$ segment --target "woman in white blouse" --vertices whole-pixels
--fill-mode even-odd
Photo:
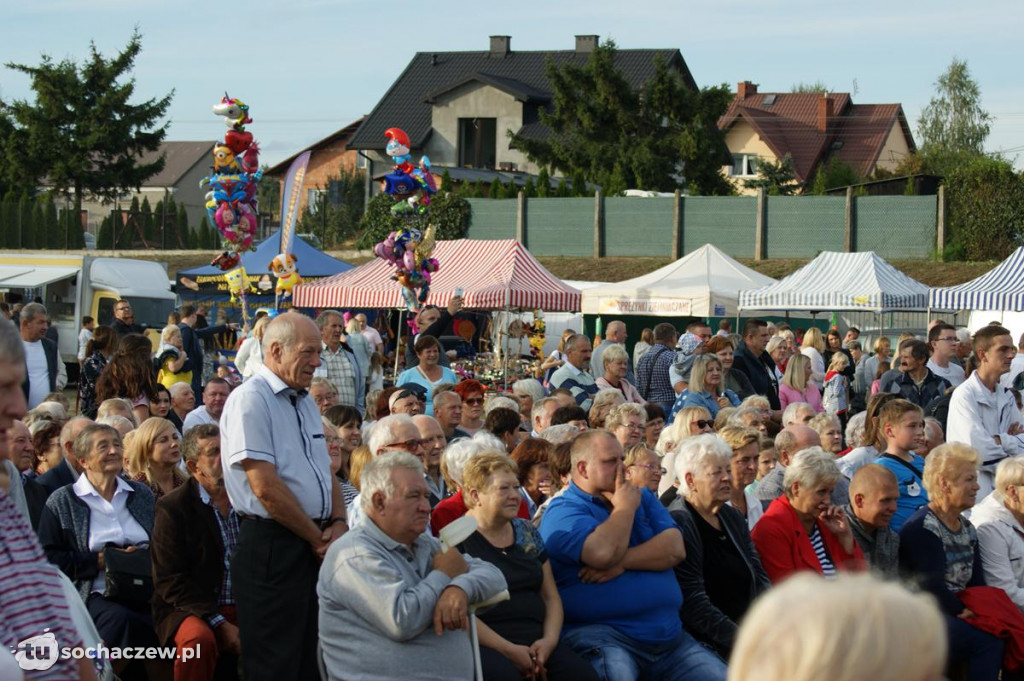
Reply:
[[[825,373],[825,368],[824,359],[822,354],[825,348],[824,339],[820,330],[815,327],[811,327],[805,333],[802,340],[800,352],[811,360],[811,374],[810,381],[820,390],[824,381]]]
[[[257,320],[254,325],[251,334],[242,343],[235,357],[234,363],[243,379],[248,379],[256,373],[263,364],[262,344],[263,333],[269,321],[269,317],[265,316]]]
[[[74,455],[83,467],[83,472],[77,481],[58,490],[48,499],[40,521],[39,536],[48,559],[69,576],[84,601],[106,645],[110,647],[158,646],[148,603],[108,599],[104,551],[119,548],[127,553],[143,549],[148,545],[153,524],[155,505],[154,495],[147,486],[121,477],[123,457],[121,436],[112,427],[98,424],[85,427],[74,441]]]

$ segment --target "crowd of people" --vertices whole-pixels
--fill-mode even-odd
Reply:
[[[438,338],[461,308],[457,297],[445,310],[424,309],[394,386],[382,387],[379,358],[387,349],[364,316],[325,309],[314,318],[295,312],[261,317],[238,342],[238,370],[210,368],[202,339],[235,329],[206,326],[192,306],[182,306],[154,344],[132,320],[130,302],[118,301],[113,326],[93,325],[81,350],[77,410],[60,393],[67,372],[47,335],[46,309],[35,302],[19,309],[19,327],[0,319],[0,633],[8,651],[48,626],[64,646],[197,648],[202,655],[165,660],[62,660],[26,678],[276,679],[574,679],[628,680],[1016,678],[1024,663],[1017,633],[1024,631],[1024,425],[1014,384],[1016,347],[1007,329],[991,324],[970,336],[943,321],[931,323],[926,342],[906,333],[895,345],[880,337],[867,353],[857,331],[800,330],[750,319],[738,335],[695,320],[681,333],[669,322],[645,331],[630,357],[625,323],[613,320],[600,340],[567,331],[538,378],[517,380],[506,393],[453,372]]]

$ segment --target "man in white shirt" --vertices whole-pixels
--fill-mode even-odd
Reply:
[[[25,352],[25,363],[28,377],[22,387],[30,410],[42,402],[49,393],[63,390],[67,382],[67,376],[64,364],[59,355],[57,345],[44,337],[48,327],[47,312],[44,306],[38,303],[29,303],[22,308],[20,316],[20,330]]]
[[[929,331],[929,342],[931,353],[927,366],[934,374],[947,380],[955,388],[965,381],[965,373],[963,368],[952,361],[957,355],[957,350],[959,343],[955,327],[944,322],[933,326]]]
[[[230,386],[224,378],[212,377],[205,386],[203,393],[203,404],[197,407],[187,414],[183,422],[182,431],[183,436],[193,427],[204,424],[219,425],[224,406],[231,391]]]
[[[1000,385],[1006,388],[1010,388],[1017,376],[1024,372],[1024,334],[1022,334],[1018,342],[1018,351],[1016,355],[1012,360],[1009,372],[1001,377],[1000,381]]]
[[[373,351],[380,352],[383,356],[383,341],[378,331],[373,327],[368,325],[366,315],[361,313],[355,317],[359,324],[361,329],[360,333],[367,339]]]
[[[953,392],[949,407],[947,426],[947,442],[963,442],[975,448],[983,458],[978,480],[980,488],[976,499],[982,499],[993,490],[995,466],[1003,459],[1024,454],[1024,428],[1013,395],[999,384],[999,377],[1008,372],[1016,351],[1009,330],[999,326],[985,326],[974,335],[973,344],[979,363],[978,369]]]

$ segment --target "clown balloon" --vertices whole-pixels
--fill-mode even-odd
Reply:
[[[263,176],[258,162],[259,148],[251,133],[245,130],[245,124],[251,123],[248,105],[226,93],[220,103],[213,106],[213,113],[222,116],[229,129],[225,135],[224,142],[214,147],[212,174],[200,181],[200,186],[209,188],[206,198],[207,217],[225,239],[225,252],[212,263],[225,270],[236,264],[238,255],[252,249],[258,223],[257,184]]]

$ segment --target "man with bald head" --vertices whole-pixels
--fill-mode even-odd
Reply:
[[[257,372],[229,395],[220,419],[222,464],[228,497],[241,522],[230,573],[236,604],[244,677],[250,681],[287,679],[297,681],[317,677],[317,609],[316,584],[321,560],[328,547],[347,530],[345,507],[339,481],[331,472],[329,456],[318,407],[308,393],[314,373],[321,363],[322,334],[311,319],[290,311],[275,318],[265,328],[262,344],[264,363]]]
[[[451,390],[445,390],[439,392],[435,391],[432,402],[434,411],[434,416],[442,429],[448,442],[461,437],[470,437],[470,434],[459,428],[462,415],[462,400],[458,393]]]
[[[605,330],[605,337],[597,347],[593,349],[590,364],[590,372],[592,376],[597,377],[604,376],[603,352],[612,345],[618,345],[625,349],[625,343],[627,336],[627,331],[625,323],[615,319],[609,323]],[[627,362],[627,371],[626,380],[631,384],[635,385],[635,379],[632,362]]]
[[[890,522],[896,512],[900,493],[896,476],[886,467],[876,464],[870,464],[859,469],[851,480],[849,489],[850,503],[844,508],[855,539],[860,546],[873,570],[885,578],[894,579],[898,578],[898,559],[899,535],[890,528]]]
[[[58,465],[37,478],[37,482],[44,487],[48,496],[65,485],[72,484],[77,481],[82,472],[82,467],[74,453],[74,442],[80,432],[95,422],[91,419],[81,416],[70,419],[62,428],[59,441],[64,460]]]
[[[422,414],[413,416],[413,421],[419,431],[422,448],[422,460],[425,470],[428,489],[432,508],[447,496],[447,489],[440,468],[441,457],[447,444],[447,440],[441,426],[434,417]]]
[[[774,438],[778,459],[776,467],[762,478],[754,492],[766,510],[769,504],[784,493],[783,482],[786,467],[797,453],[811,447],[820,446],[820,437],[816,431],[805,425],[794,424],[786,427]],[[849,500],[849,483],[846,478],[841,476],[837,481],[831,496],[833,505],[845,505]]]

